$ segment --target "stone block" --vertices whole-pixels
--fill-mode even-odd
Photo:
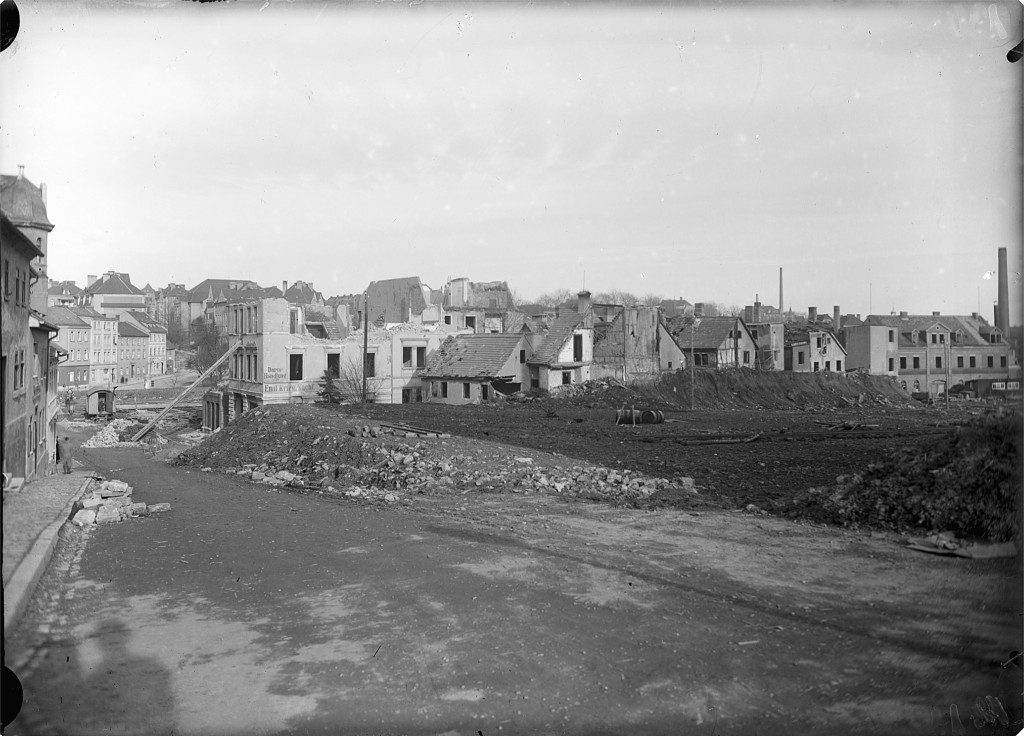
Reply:
[[[266,478],[266,474],[262,472],[253,471],[250,478],[254,481],[261,481]]]
[[[83,500],[82,505],[84,509],[92,509],[103,504],[104,500],[100,497],[90,497]]]
[[[97,510],[96,517],[96,523],[99,524],[112,523],[120,520],[121,516],[119,511],[119,507],[104,505]]]
[[[86,526],[94,524],[96,521],[96,512],[90,509],[82,509],[76,513],[72,519],[73,523],[79,526]]]
[[[133,503],[129,508],[131,513],[135,515],[143,516],[148,514],[148,509],[147,504],[139,502],[141,503]]]
[[[151,513],[157,513],[172,509],[170,503],[159,503],[148,506],[148,511]]]

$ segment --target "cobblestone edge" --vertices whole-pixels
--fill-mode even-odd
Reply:
[[[58,539],[59,531],[68,520],[75,505],[86,491],[93,480],[91,473],[83,481],[78,490],[64,506],[54,521],[45,527],[33,543],[28,552],[18,565],[4,591],[4,631],[10,631],[27,606],[37,585],[51,558]]]

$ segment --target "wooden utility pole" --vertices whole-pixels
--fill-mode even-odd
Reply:
[[[691,412],[694,408],[694,393],[695,373],[694,352],[694,334],[698,321],[696,314],[694,314],[691,325],[690,336],[690,360],[691,358],[690,371],[691,378],[690,385],[690,396]]]
[[[627,308],[624,304],[622,309],[623,325],[623,383],[627,383],[627,327],[626,323],[627,317],[626,312]]]
[[[364,292],[364,307],[363,311],[364,315],[363,324],[364,335],[363,348],[363,369],[362,392],[362,404],[365,406],[367,398],[367,368],[368,346],[368,295]]]

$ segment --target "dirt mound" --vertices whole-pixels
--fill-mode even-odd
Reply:
[[[739,408],[752,409],[814,409],[892,406],[918,408],[918,404],[890,378],[859,373],[844,375],[821,372],[817,373],[767,372],[741,368],[724,370],[697,369],[693,375],[687,370],[664,375],[654,381],[633,383],[630,388],[645,399],[661,402],[668,409],[690,409],[691,382],[692,378],[693,408],[702,410]]]
[[[450,494],[470,491],[555,494],[636,506],[658,493],[695,494],[693,479],[653,477],[627,469],[615,469],[587,463],[567,461],[566,457],[462,437],[440,436],[420,438],[391,434],[380,424],[321,405],[280,405],[246,412],[238,421],[177,456],[175,463],[239,475],[271,485],[310,489],[314,492],[397,501],[410,494]]]
[[[788,502],[778,502],[773,510],[786,516],[804,518],[846,526],[867,526],[904,531],[917,529],[954,532],[960,536],[1021,543],[1021,416],[1015,413],[995,413],[975,418],[943,435],[894,451],[879,462],[870,464],[863,472],[838,478],[833,486],[809,489]]]

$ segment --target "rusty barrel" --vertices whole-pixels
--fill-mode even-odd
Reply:
[[[662,411],[658,410],[644,410],[641,414],[641,423],[646,424],[659,424],[664,422],[664,415]]]

